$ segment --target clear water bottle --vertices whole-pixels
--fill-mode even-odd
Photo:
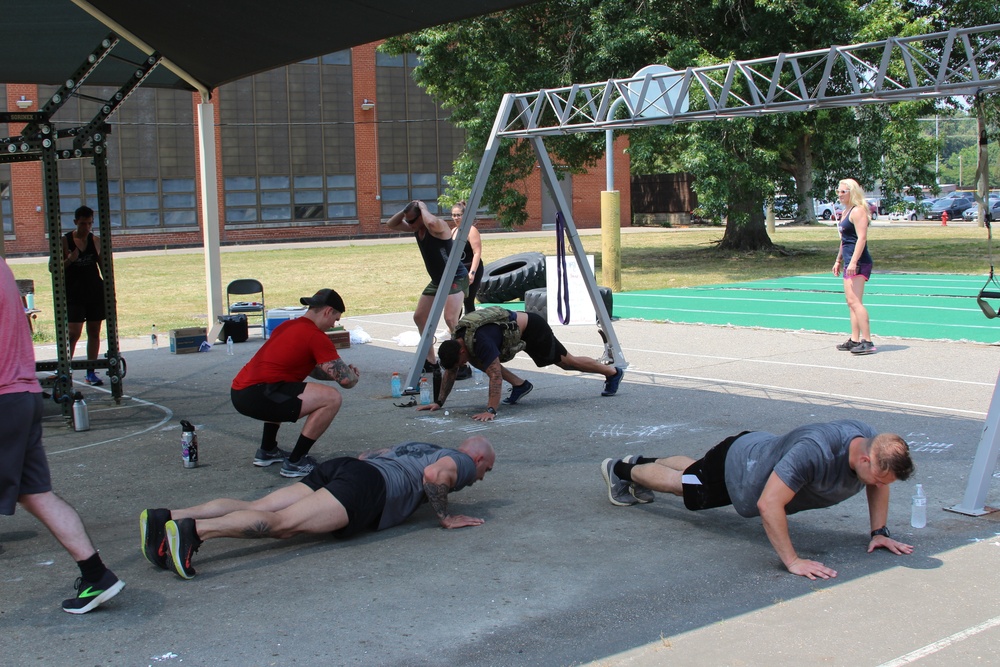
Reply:
[[[398,372],[393,372],[391,380],[391,393],[392,397],[397,398],[401,397],[402,395],[401,379]]]
[[[419,389],[420,405],[430,405],[432,402],[430,382],[428,382],[427,378],[422,376],[419,382]]]
[[[232,356],[234,355],[233,346],[233,340],[232,336],[228,336],[226,343],[227,347],[227,355]]]
[[[484,375],[483,371],[480,370],[474,366],[472,368],[472,374],[474,381],[475,385],[481,385],[483,381]]]
[[[916,484],[916,493],[912,496],[911,513],[911,526],[915,528],[922,528],[926,526],[926,519],[927,499],[925,495],[921,484]]]
[[[151,346],[153,350],[158,349],[158,344],[157,327],[153,323],[151,331]]]

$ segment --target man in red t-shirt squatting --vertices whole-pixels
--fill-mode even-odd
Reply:
[[[306,377],[336,382],[345,388],[355,387],[360,377],[359,369],[341,360],[333,343],[325,332],[339,321],[346,308],[341,297],[334,289],[320,289],[314,296],[301,298],[299,302],[309,308],[303,316],[284,322],[274,329],[270,337],[233,380],[230,396],[234,407],[242,414],[265,422],[260,446],[253,461],[255,466],[268,466],[274,463],[282,463],[280,475],[291,478],[304,477],[317,465],[315,459],[307,454],[315,442],[326,430],[340,409],[342,397],[336,388],[320,383],[305,382]],[[290,453],[277,447],[277,435],[281,422],[295,422],[302,417],[307,417],[298,440]]]

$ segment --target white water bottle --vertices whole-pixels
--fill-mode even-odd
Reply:
[[[227,353],[230,357],[234,355],[233,346],[233,340],[232,336],[228,336],[226,343],[227,347]]]
[[[474,366],[472,368],[472,373],[475,385],[481,385],[483,381],[484,372]]]
[[[922,488],[922,484],[916,484],[916,493],[912,496],[911,515],[911,526],[915,528],[922,528],[926,526],[926,518],[927,500]]]
[[[154,350],[158,349],[158,345],[157,328],[153,323],[151,331],[151,346]]]
[[[429,405],[432,403],[430,383],[428,381],[426,377],[420,377],[419,386],[420,405]]]

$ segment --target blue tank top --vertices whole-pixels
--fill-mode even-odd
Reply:
[[[854,207],[844,212],[838,224],[841,239],[842,259],[844,266],[850,264],[858,241],[857,232],[855,226],[850,219],[850,215]],[[872,264],[873,260],[868,250],[868,245],[866,242],[862,255],[859,259],[858,264]]]

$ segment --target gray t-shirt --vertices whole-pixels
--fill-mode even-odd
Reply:
[[[849,444],[856,437],[870,438],[878,434],[871,426],[856,420],[841,420],[833,422],[801,426],[784,435],[776,435],[764,432],[752,432],[737,439],[728,452],[725,465],[725,481],[734,507],[741,516],[748,517],[758,516],[757,503],[772,471],[796,494],[786,508],[787,514],[834,505],[858,493],[865,487],[849,466]]]
[[[477,477],[476,467],[472,458],[463,452],[426,443],[410,442],[396,446],[389,451],[365,461],[377,468],[384,478],[386,487],[386,499],[378,531],[401,523],[407,518],[423,503],[427,501],[423,487],[423,470],[445,456],[451,457],[457,465],[458,473],[455,486],[449,492],[457,491],[475,482]]]

